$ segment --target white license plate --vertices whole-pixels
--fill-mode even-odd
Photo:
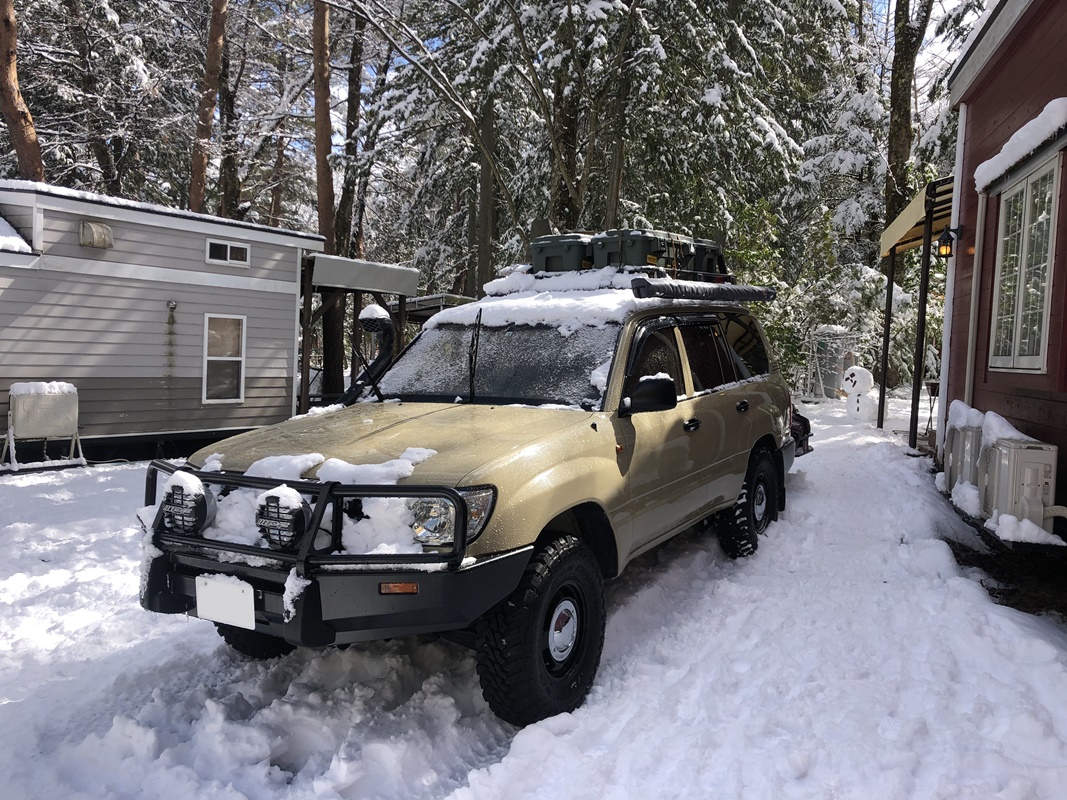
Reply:
[[[207,575],[200,575],[195,578],[197,614],[200,618],[251,630],[255,628],[254,590],[252,586],[236,578]]]

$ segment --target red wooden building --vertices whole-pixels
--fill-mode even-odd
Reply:
[[[957,227],[957,243],[948,275],[939,439],[943,439],[945,413],[952,399],[961,399],[976,409],[999,413],[1025,434],[1058,447],[1056,503],[1067,504],[1067,268],[1067,37],[1067,0],[992,0],[950,77],[951,99],[959,113],[953,226]]]

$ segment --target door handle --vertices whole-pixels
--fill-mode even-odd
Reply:
[[[736,410],[740,413],[746,412],[749,408],[749,404],[747,400],[740,400],[736,405]]]
[[[688,432],[691,432],[696,430],[700,427],[701,423],[698,418],[692,418],[683,423],[683,429]]]

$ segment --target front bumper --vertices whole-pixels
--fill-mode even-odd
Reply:
[[[276,569],[224,563],[194,554],[165,553],[151,561],[141,598],[143,607],[154,612],[197,615],[196,576],[210,574],[235,576],[253,588],[255,608],[255,631],[279,637],[296,646],[317,647],[401,636],[463,629],[511,593],[518,584],[532,554],[532,546],[493,557],[467,561],[457,567],[433,571],[401,566],[342,571],[328,567],[312,570],[304,579],[311,581],[293,601],[289,612],[285,609],[286,581],[290,573]],[[417,583],[417,594],[382,594],[382,583]]]
[[[208,591],[199,607],[197,578],[222,575],[221,582],[242,581],[236,617],[245,626],[299,646],[316,647],[408,635],[464,629],[516,589],[532,554],[532,546],[480,558],[466,557],[466,503],[461,495],[448,487],[363,486],[288,480],[287,484],[315,501],[307,531],[284,551],[175,533],[162,525],[163,510],[157,496],[157,475],[172,474],[179,469],[168,462],[152,461],[146,480],[145,505],[158,504],[155,520],[151,525],[151,560],[146,563],[140,602],[145,609],[160,613],[192,615],[222,621],[229,619],[228,606],[219,611]],[[336,552],[341,538],[342,505],[370,497],[444,497],[456,507],[456,527],[453,545],[414,554],[347,554]],[[204,483],[227,490],[272,488],[280,481],[185,469]],[[330,545],[316,548],[317,537],[327,531]],[[401,594],[390,590],[390,585],[405,584]]]

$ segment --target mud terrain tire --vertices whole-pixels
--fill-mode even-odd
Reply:
[[[765,450],[759,450],[752,455],[741,493],[733,507],[720,514],[717,523],[718,535],[721,548],[729,558],[736,559],[754,554],[758,547],[758,535],[765,533],[771,521],[777,518],[779,487],[777,473],[773,459]]]
[[[602,576],[594,554],[574,536],[562,535],[541,549],[530,562],[515,592],[480,619],[477,629],[478,671],[484,697],[494,712],[504,720],[521,726],[577,708],[587,695],[596,674],[603,646],[605,619]]]

